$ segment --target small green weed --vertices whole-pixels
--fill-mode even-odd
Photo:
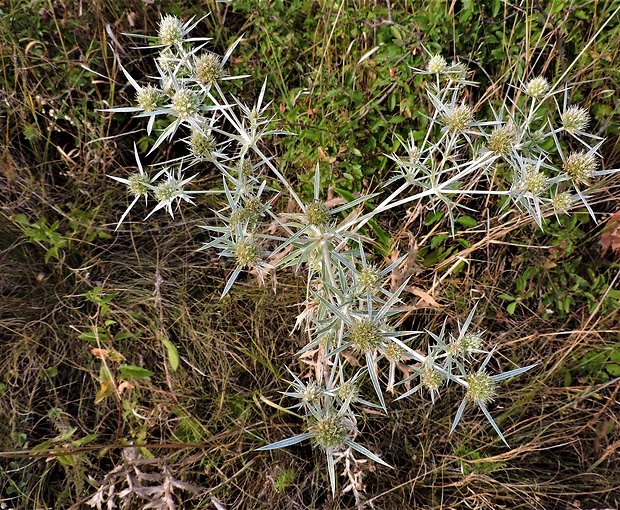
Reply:
[[[286,492],[295,481],[296,476],[296,472],[293,468],[285,469],[276,476],[273,482],[273,488],[278,494],[282,494]]]
[[[505,468],[508,465],[504,462],[494,460],[492,461],[484,461],[488,457],[476,450],[470,450],[466,445],[462,444],[455,448],[454,455],[459,458],[458,463],[460,469],[464,475],[476,474],[485,475],[489,475],[497,471]]]

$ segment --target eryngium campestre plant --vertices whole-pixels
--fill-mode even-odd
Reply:
[[[430,55],[425,69],[413,70],[430,78],[424,90],[431,106],[425,135],[419,141],[412,130],[408,137],[398,138],[402,150],[387,156],[397,166],[393,177],[383,184],[382,197],[371,211],[364,212],[365,203],[381,193],[356,196],[352,201],[323,197],[319,165],[315,171],[313,201],[305,202],[262,145],[270,136],[290,134],[275,127],[266,79],[254,104],[249,106],[224,89],[227,81],[244,77],[229,75],[226,68],[233,51],[242,39],[235,41],[222,57],[204,48],[210,39],[189,37],[196,23],[167,15],[161,19],[157,36],[150,38],[158,75],[148,85],[141,85],[123,68],[124,73],[136,93],[136,106],[108,109],[113,112],[131,112],[148,119],[147,134],[153,131],[156,118],[167,125],[159,134],[150,152],[183,133],[188,155],[169,162],[153,177],[143,169],[136,151],[138,170],[114,179],[127,185],[132,202],[119,220],[120,225],[141,196],[158,202],[149,216],[164,208],[172,216],[181,203],[195,204],[191,197],[204,191],[185,189],[199,174],[184,178],[181,165],[219,170],[221,187],[208,191],[222,197],[221,209],[214,211],[217,222],[203,226],[214,237],[201,248],[215,250],[228,261],[230,274],[223,291],[224,296],[244,271],[249,270],[261,279],[277,269],[292,266],[307,273],[307,293],[296,326],[304,329],[308,341],[298,354],[314,367],[306,381],[293,374],[292,390],[283,394],[300,402],[291,407],[302,411],[306,432],[258,448],[262,451],[294,445],[308,438],[325,453],[332,492],[336,492],[335,462],[342,457],[355,464],[357,453],[386,466],[385,461],[358,443],[357,415],[369,406],[388,412],[383,387],[392,392],[405,385],[401,399],[423,390],[434,400],[451,387],[461,386],[464,397],[453,418],[454,431],[469,401],[479,408],[502,440],[506,441],[487,408],[501,392],[499,382],[532,369],[532,365],[491,376],[486,369],[494,350],[487,351],[479,329],[470,330],[476,305],[461,326],[450,332],[445,322],[440,332],[403,330],[397,325],[409,287],[406,279],[393,287],[386,284],[406,256],[382,268],[379,259],[367,261],[365,225],[386,211],[417,202],[428,208],[446,212],[453,233],[459,208],[474,212],[475,203],[493,205],[492,195],[505,200],[492,214],[526,212],[541,229],[548,214],[567,213],[580,200],[594,216],[581,186],[588,186],[596,178],[618,170],[598,170],[602,139],[588,132],[589,113],[577,105],[559,108],[557,94],[569,94],[540,76],[512,88],[499,109],[492,107],[493,119],[483,120],[484,104],[474,108],[464,100],[468,88],[476,86],[464,62],[448,62],[442,55]],[[279,194],[287,194],[291,205],[285,213],[273,209]],[[371,387],[378,404],[364,399],[364,387]],[[411,375],[396,381],[396,364]],[[416,349],[409,345],[416,338]]]

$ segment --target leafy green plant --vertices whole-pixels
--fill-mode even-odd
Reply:
[[[604,348],[590,349],[587,351],[580,351],[573,355],[573,363],[563,368],[561,372],[564,378],[564,385],[569,386],[577,380],[586,382],[592,384],[603,384],[620,376],[620,344],[615,344],[602,347]]]
[[[22,228],[25,236],[29,239],[30,242],[35,242],[43,244],[47,249],[45,256],[46,264],[51,258],[60,259],[62,252],[61,250],[67,247],[68,241],[58,230],[60,224],[58,220],[48,226],[46,218],[40,218],[34,223],[30,222],[26,216],[22,214],[17,214],[15,218]]]
[[[59,261],[65,259],[65,252],[72,252],[72,247],[78,242],[92,243],[96,239],[110,239],[111,235],[104,230],[93,225],[97,212],[96,210],[86,211],[75,209],[68,214],[69,224],[69,229],[59,231],[61,223],[58,219],[50,225],[45,217],[39,218],[36,222],[32,222],[25,214],[16,214],[14,220],[21,228],[25,237],[31,242],[39,244],[46,248],[44,259],[47,264],[52,258]]]
[[[80,334],[79,338],[95,344],[91,349],[92,354],[101,361],[99,372],[99,382],[100,388],[95,397],[95,405],[101,402],[111,395],[115,395],[120,402],[120,395],[124,390],[133,388],[130,382],[133,379],[141,379],[148,380],[155,373],[142,367],[123,363],[125,356],[119,352],[115,346],[121,341],[130,338],[137,338],[135,333],[124,332],[112,333],[112,328],[118,323],[114,320],[104,318],[109,310],[111,301],[114,299],[114,295],[106,295],[102,288],[98,286],[84,294],[87,300],[97,305],[96,316],[96,323],[90,331]]]
[[[273,486],[274,490],[278,493],[283,493],[287,491],[295,481],[296,473],[294,469],[290,468],[284,470],[276,476],[273,482]]]
[[[576,256],[585,235],[583,228],[590,221],[586,214],[576,214],[553,221],[547,221],[545,230],[537,233],[537,239],[548,246],[547,251],[538,253],[525,250],[517,257],[521,266],[528,266],[512,282],[513,288],[510,293],[505,292],[498,295],[506,304],[506,310],[510,315],[514,314],[517,306],[522,303],[531,308],[539,311],[545,320],[555,313],[565,318],[577,304],[587,303],[588,313],[598,312],[605,314],[619,308],[620,290],[610,287],[606,276],[616,265],[601,264],[598,273],[584,260],[584,256]]]

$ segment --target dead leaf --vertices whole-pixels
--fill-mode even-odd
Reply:
[[[309,323],[312,317],[315,313],[319,305],[319,302],[310,302],[306,304],[305,309],[297,316],[295,326],[291,332],[291,336],[298,328],[301,332],[301,327],[304,322]]]
[[[417,241],[411,232],[407,232],[408,240],[408,252],[406,257],[400,265],[391,272],[391,292],[395,292],[400,287],[404,281],[419,270],[416,262],[418,251]],[[390,258],[392,263],[398,259],[399,252],[395,249]]]
[[[412,287],[408,286],[404,289],[410,292],[419,297],[420,299],[416,305],[416,308],[425,308],[432,307],[441,308],[441,305],[428,293],[422,289],[417,287]],[[426,302],[426,305],[422,304]]]
[[[130,28],[135,28],[137,19],[137,14],[134,12],[130,12],[127,16],[127,18]]]
[[[108,358],[113,362],[120,363],[120,362],[125,360],[125,357],[120,353],[114,349],[109,350]]]
[[[126,389],[130,390],[134,388],[134,386],[130,383],[127,381],[122,381],[118,387],[118,393],[121,394]]]
[[[408,380],[411,375],[412,375],[416,368],[410,366],[404,363],[396,363],[396,367],[403,375],[403,380],[407,382],[405,382],[405,387],[408,392],[411,388],[411,380]]]
[[[331,198],[325,203],[326,207],[330,208],[342,205],[346,203],[347,202],[344,198],[340,197],[335,197]]]
[[[91,351],[94,356],[99,359],[105,359],[109,358],[109,351],[105,349],[102,349],[93,347],[92,346]]]
[[[329,163],[332,164],[336,161],[336,157],[332,157],[328,156],[322,147],[319,147],[318,150],[319,158],[324,161]]]
[[[280,260],[286,256],[292,251],[294,247],[290,245],[283,250],[276,254],[271,256],[268,261],[272,266],[276,266]]]
[[[341,354],[351,366],[358,367],[362,366],[361,365],[357,359],[350,351],[346,350],[341,352]]]
[[[600,243],[606,251],[610,247],[612,251],[618,251],[620,248],[620,210],[610,217],[605,228],[601,234]]]
[[[4,153],[0,154],[0,173],[6,177],[9,182],[15,180],[18,176],[12,155],[10,154],[8,150],[5,150]]]
[[[285,211],[287,213],[293,213],[297,211],[297,204],[293,198],[289,197]]]
[[[544,264],[545,269],[551,269],[557,266],[557,264],[549,259],[545,259]]]

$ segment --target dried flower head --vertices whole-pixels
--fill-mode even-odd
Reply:
[[[539,196],[545,191],[549,184],[549,180],[545,174],[534,166],[530,164],[525,164],[525,174],[520,183],[519,188],[522,192],[528,192],[535,196]]]
[[[159,202],[171,202],[177,196],[179,191],[177,183],[173,180],[168,180],[160,183],[154,188],[153,192],[155,199]]]
[[[318,401],[323,392],[322,388],[315,382],[311,382],[305,386],[303,391],[302,402],[306,404],[313,404]]]
[[[197,58],[194,64],[194,70],[196,78],[205,85],[211,85],[224,75],[220,57],[213,53],[204,53]]]
[[[255,213],[245,208],[239,208],[232,212],[230,216],[229,222],[231,226],[236,228],[238,225],[251,227],[255,225],[258,219],[258,215]]]
[[[143,195],[147,195],[151,183],[150,179],[146,174],[142,173],[135,173],[127,178],[128,184],[128,191],[133,195],[137,197]]]
[[[258,198],[254,197],[250,197],[245,203],[244,207],[241,207],[232,212],[229,221],[231,226],[235,227],[238,225],[246,226],[254,231],[259,221],[261,213],[264,207]]]
[[[306,219],[308,225],[321,228],[325,227],[328,224],[330,217],[327,206],[324,202],[320,201],[314,201],[306,206],[306,211],[305,215]]]
[[[243,239],[235,244],[235,256],[237,265],[241,267],[252,267],[257,265],[260,259],[260,248],[253,239]]]
[[[241,177],[247,177],[252,175],[253,166],[251,160],[245,156],[244,158],[240,159],[237,165],[237,169]]]
[[[547,80],[543,77],[538,77],[529,81],[525,88],[525,93],[529,96],[537,100],[541,100],[545,97],[549,90],[550,86]]]
[[[338,448],[344,445],[345,440],[347,436],[347,428],[343,421],[343,418],[335,414],[326,414],[320,417],[312,427],[311,431],[313,435],[313,438],[317,445],[325,449],[331,449]]]
[[[565,173],[570,176],[575,183],[588,184],[593,172],[597,169],[597,161],[595,155],[589,152],[580,151],[571,153],[567,159],[565,160],[563,168]]]
[[[462,349],[465,354],[469,354],[482,348],[483,342],[481,333],[466,333],[461,340],[461,345]]]
[[[193,128],[189,140],[189,144],[192,155],[199,160],[211,160],[213,157],[213,153],[216,148],[216,143],[212,133],[205,133],[201,130]]]
[[[402,361],[404,357],[405,353],[404,348],[394,342],[390,342],[384,349],[384,354],[387,360],[391,363],[396,363]]]
[[[587,128],[590,120],[589,114],[587,110],[578,106],[573,105],[568,108],[561,116],[562,128],[570,134],[574,134],[578,132],[583,131]]]
[[[572,195],[568,192],[564,192],[555,195],[552,199],[552,207],[556,213],[567,213],[571,206],[573,202]]]
[[[244,208],[254,214],[260,214],[263,210],[264,207],[262,202],[256,197],[250,197],[245,200]]]
[[[199,111],[200,101],[197,95],[192,90],[184,88],[177,91],[171,99],[171,107],[177,114],[179,118],[184,120],[194,115]]]
[[[345,381],[339,386],[338,391],[338,396],[341,400],[345,401],[350,398],[350,402],[356,402],[359,397],[360,391],[358,386],[354,382],[350,381]]]
[[[377,324],[370,319],[363,319],[356,322],[350,327],[348,335],[349,341],[354,349],[363,353],[368,353],[379,347],[382,343],[381,331]]]
[[[373,293],[378,290],[381,284],[382,278],[381,271],[374,266],[365,266],[360,272],[358,276],[358,284],[360,292],[364,294],[368,292]]]
[[[428,390],[434,393],[438,391],[443,381],[441,374],[430,364],[425,364],[420,373],[420,377],[421,385]]]

